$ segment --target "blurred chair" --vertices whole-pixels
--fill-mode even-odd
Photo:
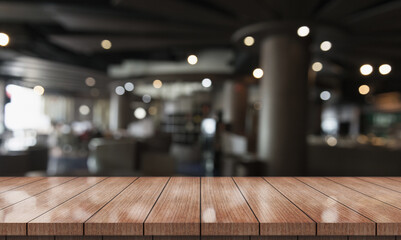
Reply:
[[[110,139],[96,138],[91,140],[89,144],[89,148],[90,152],[88,160],[88,169],[91,174],[98,175],[128,176],[129,175],[139,175],[134,172],[135,154],[135,141],[131,139],[124,139],[118,140]]]

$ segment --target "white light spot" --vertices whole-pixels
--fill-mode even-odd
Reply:
[[[141,108],[143,107],[138,107],[134,112],[134,116],[138,119],[142,119],[146,117],[146,113],[145,109]]]
[[[79,107],[79,111],[81,115],[88,115],[90,112],[90,108],[86,105],[82,105]]]
[[[212,81],[208,78],[204,78],[202,81],[202,86],[206,88],[207,88],[211,87],[212,83]]]
[[[305,37],[309,35],[310,31],[309,27],[305,26],[302,26],[298,28],[297,32],[298,36],[303,37]]]
[[[91,87],[95,86],[96,82],[96,81],[93,77],[89,77],[85,79],[85,84],[90,87]]]
[[[125,91],[124,87],[120,86],[117,86],[115,90],[115,92],[116,94],[121,96],[122,95],[126,92]]]
[[[320,98],[325,101],[329,100],[331,97],[331,95],[329,91],[322,91],[320,94]]]
[[[133,91],[134,89],[134,84],[130,82],[126,82],[124,85],[125,90],[128,91]]]
[[[372,66],[368,64],[365,64],[361,66],[360,69],[361,74],[367,76],[365,75],[369,75],[373,72],[373,68]]]
[[[45,90],[42,86],[38,85],[34,87],[33,90],[35,94],[39,95],[43,95],[45,91]]]
[[[189,64],[194,65],[198,62],[198,59],[196,55],[192,55],[188,56],[187,60]]]
[[[367,85],[361,85],[358,90],[361,95],[365,95],[369,93],[370,89],[371,88]]]
[[[322,70],[323,68],[323,66],[321,62],[316,62],[312,64],[312,70],[316,72],[318,72]]]
[[[327,138],[326,141],[329,146],[333,147],[337,145],[337,139],[335,137],[331,136]]]
[[[4,47],[8,45],[9,41],[9,36],[5,33],[0,33],[0,46]]]
[[[255,42],[255,40],[252,36],[248,36],[244,38],[244,45],[248,46],[252,46]]]
[[[258,79],[262,78],[264,73],[262,69],[261,68],[257,68],[253,70],[253,76]]]
[[[104,39],[106,40],[102,40],[101,44],[102,48],[107,50],[111,48],[112,46],[112,44],[110,40]]]
[[[390,73],[392,69],[392,67],[388,64],[383,64],[379,67],[379,71],[382,75],[386,75]]]
[[[324,51],[329,51],[331,49],[332,45],[330,41],[323,41],[320,46],[321,50]]]

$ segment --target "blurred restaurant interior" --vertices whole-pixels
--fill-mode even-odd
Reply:
[[[234,176],[332,175],[387,176],[401,174],[401,1],[397,0],[280,0],[167,0],[89,0],[29,1],[12,0],[0,2],[0,176],[89,176],[100,175],[123,176]]]

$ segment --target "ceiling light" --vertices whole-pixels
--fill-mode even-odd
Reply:
[[[326,101],[329,100],[331,97],[331,93],[328,91],[322,91],[320,94],[321,101],[322,100]]]
[[[8,45],[9,41],[9,36],[5,33],[0,33],[0,46],[4,47]]]
[[[39,95],[43,95],[45,91],[45,90],[42,86],[38,85],[34,87],[33,90],[35,94]]]
[[[329,51],[331,49],[332,45],[330,41],[325,41],[321,43],[320,47],[322,51]]]
[[[392,67],[388,64],[383,64],[379,67],[379,71],[382,75],[386,75],[390,73],[392,69]]]
[[[134,112],[134,116],[138,119],[142,119],[146,117],[146,112],[144,108],[140,107],[138,107]]]
[[[203,87],[207,88],[211,87],[212,83],[212,82],[209,78],[205,78],[201,81],[203,82],[201,83]]]
[[[309,27],[305,26],[302,26],[298,28],[297,32],[298,36],[303,37],[305,37],[309,35],[310,31]]]
[[[254,68],[253,75],[254,77],[258,79],[262,78],[264,73],[262,69],[260,68],[256,68],[255,70]]]
[[[369,93],[370,89],[368,85],[361,85],[358,90],[360,91],[358,92],[362,95],[365,95]]]
[[[105,41],[104,39],[101,43],[102,48],[106,49],[107,50],[111,48],[112,46],[112,44],[110,40],[105,39]]]
[[[321,62],[316,62],[312,64],[312,70],[316,72],[318,72],[322,70],[323,68],[323,66]]]
[[[196,55],[192,55],[188,56],[187,60],[189,64],[194,65],[198,62],[198,59]]]
[[[82,105],[79,107],[79,111],[81,115],[88,115],[90,112],[90,108],[86,105]]]
[[[115,92],[116,94],[121,96],[122,95],[126,92],[125,91],[124,87],[120,86],[117,86],[115,90]]]
[[[365,64],[361,66],[360,69],[361,74],[367,76],[365,75],[369,75],[373,72],[373,68],[372,66],[368,64]]]
[[[255,42],[255,40],[252,36],[248,36],[244,38],[244,45],[248,46],[252,46]]]
[[[89,77],[85,79],[85,83],[87,86],[92,87],[96,84],[96,80],[92,77]]]
[[[162,81],[158,79],[157,79],[153,81],[153,87],[157,89],[158,89],[162,87]]]
[[[134,84],[130,82],[126,82],[124,85],[125,90],[128,91],[133,91],[134,89]]]
[[[143,94],[142,101],[145,103],[150,103],[151,101],[151,96],[147,94],[145,94],[144,96]]]

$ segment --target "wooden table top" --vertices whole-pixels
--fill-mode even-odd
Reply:
[[[191,236],[353,236],[394,236],[401,235],[401,177],[383,178],[373,177],[234,177],[73,177],[0,177],[0,236]]]

